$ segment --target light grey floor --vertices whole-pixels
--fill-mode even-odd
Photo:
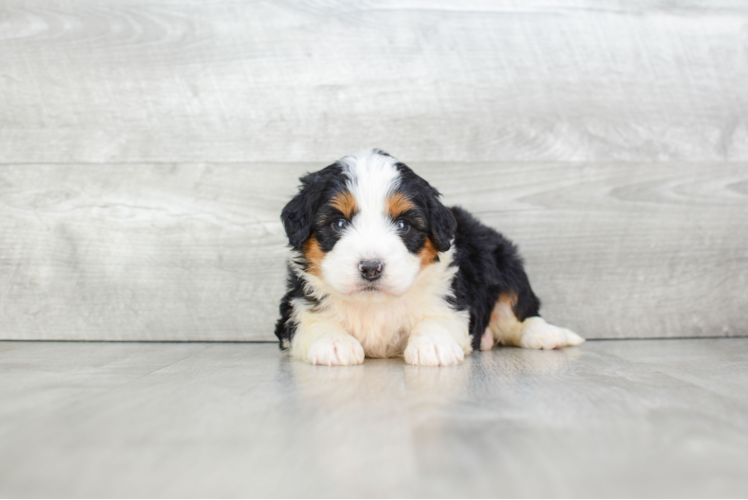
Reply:
[[[594,341],[563,351],[538,352],[509,348],[471,355],[463,366],[447,368],[409,367],[400,360],[369,360],[359,367],[315,367],[288,360],[273,344],[229,343],[90,343],[0,342],[0,496],[443,496],[748,496],[748,339],[693,339],[649,341]]]

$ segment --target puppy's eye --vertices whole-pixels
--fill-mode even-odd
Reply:
[[[336,231],[337,232],[339,232],[345,229],[348,225],[349,224],[347,220],[343,219],[338,219],[331,224],[332,229]]]
[[[405,222],[405,221],[400,220],[396,222],[396,227],[397,231],[401,234],[406,234],[410,229],[410,225]]]

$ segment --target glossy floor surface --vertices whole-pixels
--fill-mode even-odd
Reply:
[[[290,360],[272,344],[230,343],[86,343],[0,342],[0,496],[177,496],[181,497],[324,496],[492,496],[617,496],[748,496],[748,339],[737,339],[590,341],[577,348],[545,352],[507,348],[471,355],[462,366],[446,368],[410,367],[401,360],[370,360],[358,367],[315,367]]]

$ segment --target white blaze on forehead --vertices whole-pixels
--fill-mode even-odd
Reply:
[[[402,241],[394,229],[394,224],[386,210],[387,201],[400,184],[400,174],[395,165],[397,161],[392,157],[383,155],[371,150],[341,159],[345,174],[349,177],[347,186],[356,201],[358,211],[352,221],[352,230],[355,234],[355,250],[359,259],[382,259],[387,263],[404,247]]]
[[[349,178],[347,186],[356,199],[357,206],[362,214],[380,214],[384,215],[387,198],[394,193],[400,182],[400,174],[395,165],[397,162],[394,158],[380,154],[371,149],[342,159],[341,163],[345,173]]]

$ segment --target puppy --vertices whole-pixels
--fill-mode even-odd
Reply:
[[[289,261],[288,289],[280,304],[281,317],[275,328],[282,349],[289,349],[293,357],[318,365],[353,365],[363,363],[365,356],[376,358],[404,356],[405,362],[414,365],[445,366],[459,364],[471,350],[489,350],[497,344],[535,349],[552,349],[581,344],[584,339],[570,330],[547,324],[539,315],[540,302],[532,290],[515,246],[494,230],[485,226],[460,207],[446,208],[440,201],[439,192],[405,165],[381,150],[369,150],[343,159],[319,171],[302,176],[300,191],[283,209],[281,217],[293,253]]]

